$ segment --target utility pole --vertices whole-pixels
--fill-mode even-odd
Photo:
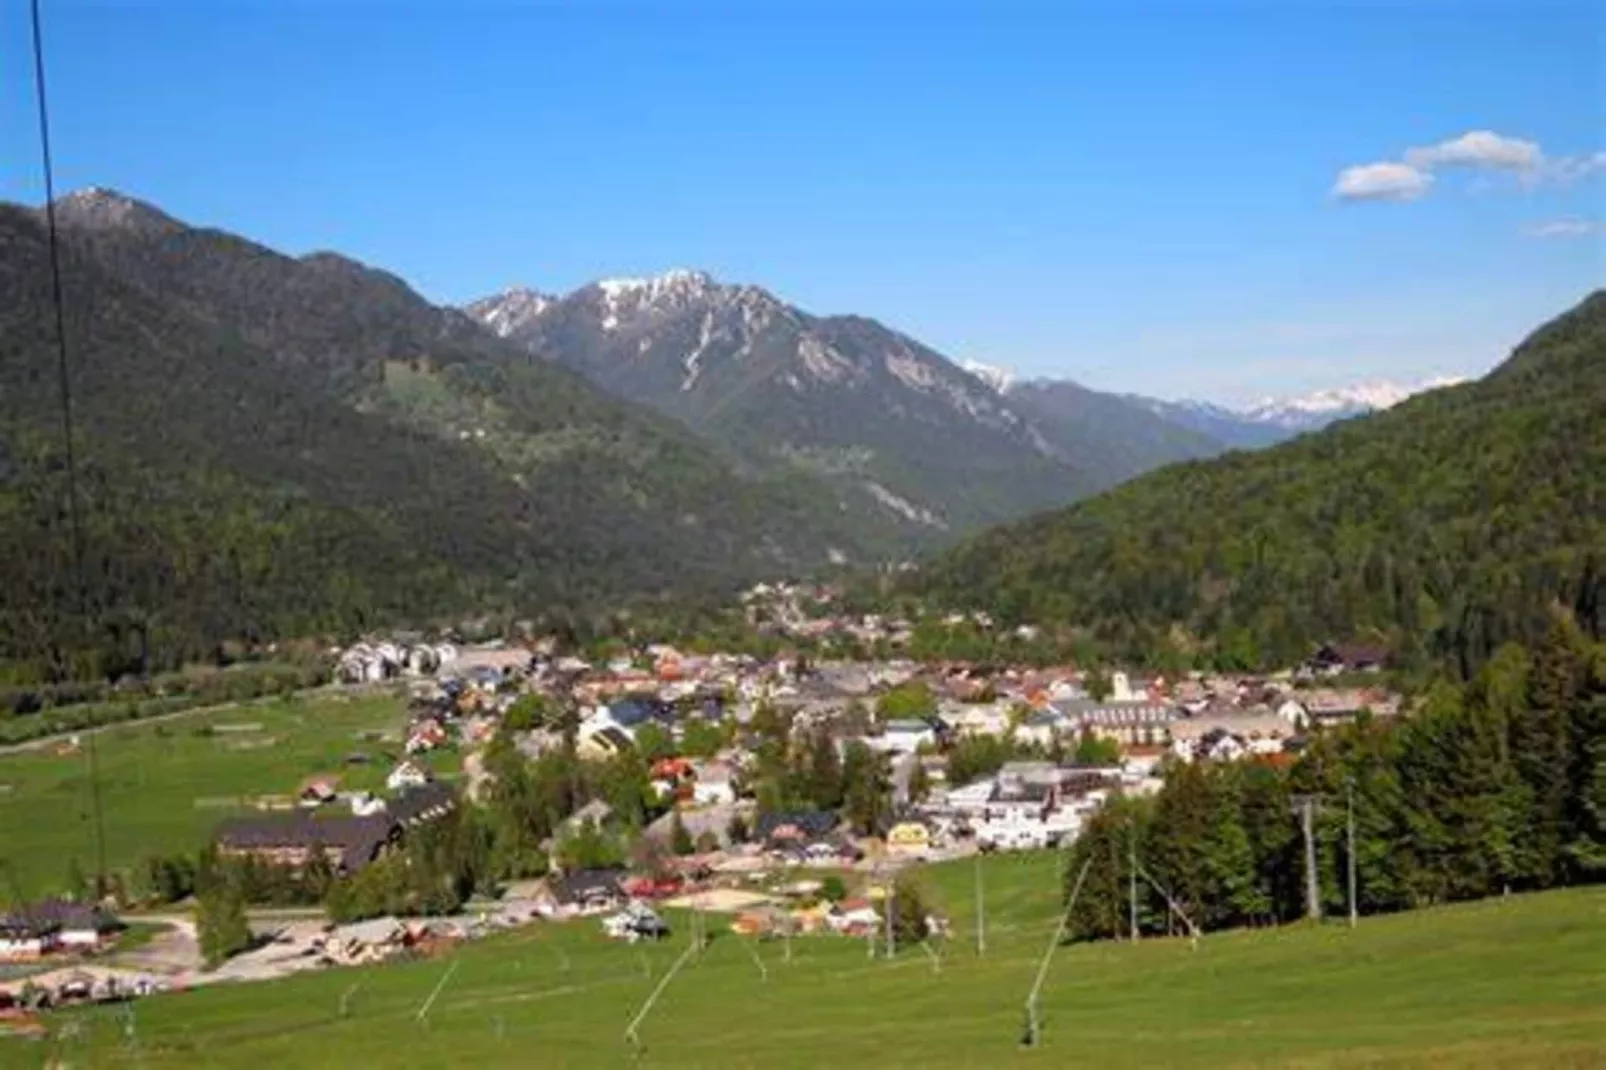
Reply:
[[[983,956],[985,952],[985,909],[983,889],[983,878],[981,862],[981,853],[978,849],[974,856],[974,875],[976,922],[976,940],[978,956]]]
[[[1074,906],[1092,863],[1090,858],[1080,870],[1064,910],[1059,919],[1053,935],[1044,955],[1025,1003],[1026,1022],[1021,1041],[1021,1047],[1036,1047],[1039,1039],[1039,995],[1047,975],[1050,963],[1055,952],[1063,941]]]
[[[1136,855],[1135,844],[1136,835],[1135,820],[1129,826],[1129,910],[1130,938],[1135,944],[1140,938],[1138,915]]]
[[[1297,795],[1291,801],[1292,809],[1299,814],[1304,841],[1305,855],[1307,917],[1319,921],[1321,914],[1316,869],[1315,841],[1313,823],[1317,795]]]
[[[98,902],[108,891],[107,882],[103,810],[94,730],[90,728],[85,734],[90,775],[93,814],[96,848],[96,866],[95,897]]]
[[[1354,781],[1352,776],[1346,778],[1347,832],[1347,871],[1349,924],[1352,929],[1358,924],[1357,868],[1355,840]]]
[[[890,874],[886,886],[885,906],[886,910],[886,934],[887,956],[889,960],[895,958],[896,948],[894,922],[894,915],[896,908],[895,892]]]

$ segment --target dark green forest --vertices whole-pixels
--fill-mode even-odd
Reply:
[[[66,466],[46,232],[36,212],[0,205],[0,684],[155,672],[278,638],[343,635],[378,625],[494,613],[549,620],[582,619],[630,600],[678,599],[728,591],[738,582],[818,566],[830,547],[857,554],[877,535],[850,526],[830,492],[804,479],[746,479],[676,423],[607,398],[575,376],[505,346],[459,313],[433,307],[393,278],[330,254],[292,259],[221,232],[192,230],[135,201],[98,193],[62,202],[65,307],[74,407],[76,471]],[[79,510],[76,536],[69,479],[76,476]]]
[[[1324,914],[1348,911],[1349,823],[1353,812],[1356,903],[1360,915],[1606,879],[1606,644],[1591,643],[1570,617],[1559,613],[1535,649],[1504,645],[1466,685],[1441,685],[1426,695],[1420,712],[1394,721],[1363,719],[1315,738],[1290,769],[1261,760],[1175,765],[1153,798],[1117,798],[1092,816],[1068,856],[1067,894],[1085,866],[1086,880],[1072,907],[1069,935],[1083,940],[1128,936],[1134,875],[1136,879],[1140,930],[1146,933],[1187,932],[1189,921],[1203,930],[1272,924],[1296,919],[1305,912],[1305,848],[1292,803],[1301,796],[1313,798],[1318,898]]]
[[[988,609],[1005,623],[1031,622],[1087,635],[1115,656],[1152,661],[1184,659],[1243,669],[1291,664],[1327,640],[1361,638],[1385,642],[1401,665],[1449,665],[1468,677],[1505,642],[1535,643],[1558,605],[1576,614],[1587,634],[1599,638],[1606,623],[1606,292],[1598,292],[1527,338],[1504,364],[1480,382],[1425,394],[1385,412],[1345,422],[1268,450],[1176,465],[1080,504],[985,533],[938,558],[911,581],[905,591],[953,607]]]

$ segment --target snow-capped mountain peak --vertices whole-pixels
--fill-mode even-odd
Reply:
[[[685,268],[673,268],[656,276],[646,277],[618,277],[598,280],[594,285],[612,301],[627,295],[653,301],[670,294],[699,295],[712,289],[717,285],[709,273]]]
[[[1127,399],[1172,422],[1214,438],[1233,447],[1257,448],[1321,428],[1336,421],[1391,408],[1412,395],[1465,381],[1457,377],[1438,377],[1412,384],[1378,381],[1314,392],[1307,395],[1285,398],[1266,398],[1246,406],[1231,406],[1196,400],[1165,401],[1131,394]]]
[[[525,287],[513,286],[494,296],[483,299],[467,306],[466,311],[484,324],[499,337],[508,337],[555,305],[559,298]]]
[[[1016,377],[1011,369],[987,364],[972,360],[961,360],[960,367],[965,371],[981,380],[1000,394],[1007,392]]]
[[[1346,387],[1323,390],[1292,398],[1265,398],[1241,410],[1239,414],[1253,421],[1294,429],[1306,430],[1336,419],[1391,408],[1410,397],[1424,391],[1457,384],[1463,380],[1456,377],[1439,377],[1412,384],[1388,381],[1374,381]]]
[[[719,294],[725,289],[705,272],[681,268],[675,268],[653,277],[619,277],[602,279],[581,290],[593,292],[601,309],[603,329],[612,331],[644,312],[662,312],[675,311]]]
[[[150,204],[107,187],[89,186],[62,196],[55,201],[56,210],[66,222],[95,229],[144,231],[152,233],[171,233],[182,229],[182,224]]]

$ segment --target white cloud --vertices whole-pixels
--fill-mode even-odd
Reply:
[[[1425,171],[1406,163],[1378,162],[1345,168],[1338,176],[1332,190],[1334,195],[1347,200],[1387,200],[1402,201],[1413,200],[1425,194],[1433,184],[1433,176]]]
[[[1514,175],[1526,189],[1546,184],[1565,186],[1606,171],[1606,151],[1559,157],[1547,156],[1537,142],[1503,135],[1487,130],[1475,130],[1434,144],[1407,149],[1399,161],[1381,161],[1342,169],[1333,188],[1333,194],[1347,200],[1412,200],[1425,195],[1433,185],[1438,169],[1463,168]],[[1492,178],[1474,179],[1473,190],[1485,188]]]
[[[1461,166],[1526,171],[1536,168],[1543,158],[1539,145],[1531,141],[1503,136],[1487,130],[1470,132],[1434,145],[1409,149],[1404,156],[1406,162],[1416,168],[1427,170],[1442,166]]]
[[[1551,159],[1546,159],[1538,169],[1541,175],[1546,179],[1560,185],[1566,185],[1589,177],[1594,174],[1606,172],[1606,151],[1599,151],[1589,154]]]
[[[1602,221],[1578,218],[1563,218],[1531,224],[1523,228],[1523,232],[1526,236],[1534,238],[1569,238],[1582,237],[1601,232],[1603,228]]]

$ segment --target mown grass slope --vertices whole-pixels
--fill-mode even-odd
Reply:
[[[0,1050],[0,1061],[31,1067],[59,1057],[76,1066],[295,1067],[793,1067],[1594,1066],[1606,1059],[1606,890],[1568,890],[1365,920],[1356,932],[1334,925],[1209,935],[1194,952],[1181,940],[1065,947],[1056,957],[1042,998],[1043,1042],[1034,1050],[1020,1049],[1024,997],[1055,922],[1058,859],[1042,855],[989,860],[985,872],[989,927],[987,955],[976,956],[970,925],[973,870],[968,863],[931,869],[927,879],[956,922],[939,971],[918,948],[889,961],[868,959],[864,945],[831,937],[795,940],[790,963],[778,943],[745,943],[726,932],[674,979],[639,1033],[645,1048],[637,1061],[622,1036],[625,1025],[685,945],[684,928],[666,944],[644,949],[606,943],[591,922],[530,929],[463,949],[450,959],[313,975],[270,985],[224,987],[153,998],[137,1005],[136,1045],[119,1010],[98,1010],[56,1019],[53,1039]],[[416,1016],[449,969],[454,970],[423,1023]]]

